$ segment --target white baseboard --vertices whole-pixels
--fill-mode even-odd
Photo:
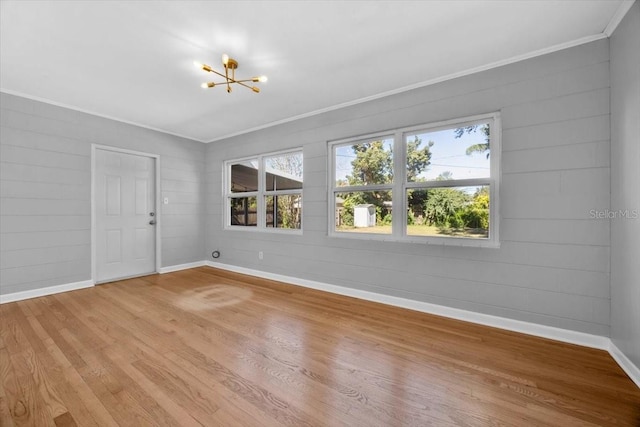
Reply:
[[[600,336],[548,326],[490,315],[419,301],[334,285],[287,276],[221,263],[207,261],[207,265],[212,267],[287,283],[380,303],[409,309],[422,312],[507,330],[603,350],[608,350],[610,341],[608,337]]]
[[[607,337],[590,334],[489,315],[418,301],[334,285],[241,267],[217,262],[205,261],[205,265],[216,268],[315,289],[356,298],[414,310],[422,312],[493,327],[559,341],[607,351],[636,385],[640,388],[640,369],[618,349],[616,345]]]
[[[87,280],[66,284],[60,285],[13,293],[4,295],[0,295],[0,304],[13,302],[44,296],[81,289],[95,286],[93,280]]]
[[[94,286],[94,282],[90,280],[78,282],[60,285],[13,293],[4,295],[0,295],[0,304],[8,303],[17,301],[60,293]],[[163,274],[207,265],[205,261],[196,262],[171,266],[160,268],[158,273]]]
[[[159,274],[163,274],[178,271],[194,268],[203,266],[207,265],[205,261],[197,261],[199,262],[194,262],[165,267],[160,268],[158,271]]]
[[[613,358],[637,386],[640,388],[640,368],[633,363],[611,340],[608,351]]]

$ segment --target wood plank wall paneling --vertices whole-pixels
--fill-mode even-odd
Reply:
[[[640,53],[640,3],[635,2],[612,36],[611,41],[611,53],[612,109],[611,124],[612,138],[611,211],[626,210],[637,213],[635,218],[619,216],[611,221],[611,251],[612,267],[611,282],[612,304],[611,336],[613,343],[636,365],[636,370],[640,373],[640,266],[638,262],[640,256],[640,195]]]
[[[114,426],[118,425],[215,426],[373,426],[408,425],[466,426],[470,425],[547,426],[633,426],[640,422],[640,391],[606,352],[487,327],[210,268],[203,267],[162,275],[154,275],[0,306],[0,422],[3,426],[38,425]]]
[[[161,197],[169,197],[170,204],[157,207],[162,215],[162,267],[203,260],[204,245],[203,228],[204,197],[203,178],[205,168],[203,144],[177,137],[2,93],[0,117],[0,276],[0,293],[5,294],[82,281],[91,279],[91,262],[90,257],[91,143],[111,146],[160,155]]]
[[[217,142],[207,146],[207,253],[218,248],[227,264],[397,296],[603,336],[609,336],[610,301],[609,280],[609,221],[590,219],[590,211],[608,209],[610,196],[609,57],[608,40],[601,40],[499,68]],[[500,110],[502,114],[503,136],[500,249],[464,248],[333,238],[327,237],[327,141],[351,136]],[[305,160],[303,236],[223,230],[222,162],[228,159],[303,145]],[[264,252],[264,260],[258,260],[257,251]]]

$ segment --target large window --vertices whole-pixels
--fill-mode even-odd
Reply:
[[[292,151],[258,156],[252,158],[229,161],[225,163],[225,209],[226,215],[225,222],[227,227],[239,228],[301,230],[302,226],[303,157],[302,151]]]
[[[499,115],[495,113],[399,130],[331,143],[331,182],[329,198],[333,210],[330,232],[333,236],[362,237],[459,245],[494,246],[498,244],[498,223],[497,202],[499,179],[500,133]]]

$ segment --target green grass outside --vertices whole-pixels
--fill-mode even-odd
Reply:
[[[421,225],[407,225],[407,236],[444,236],[453,237],[476,238],[487,238],[488,234],[487,230],[481,229],[463,228],[465,229],[456,229],[433,226]],[[364,227],[360,228],[341,226],[343,227],[338,227],[337,231],[345,232],[362,233],[387,234],[391,234],[392,230],[391,225],[378,225],[373,227]]]

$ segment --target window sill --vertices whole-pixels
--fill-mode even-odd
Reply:
[[[244,232],[267,233],[275,234],[294,235],[302,235],[303,231],[300,229],[294,229],[272,228],[260,228],[253,226],[225,226],[223,231],[237,231]]]
[[[500,242],[495,240],[488,239],[444,237],[423,237],[413,236],[397,237],[390,235],[368,233],[330,232],[329,237],[333,238],[372,241],[391,242],[398,243],[419,244],[429,246],[473,247],[481,248],[500,249]]]

